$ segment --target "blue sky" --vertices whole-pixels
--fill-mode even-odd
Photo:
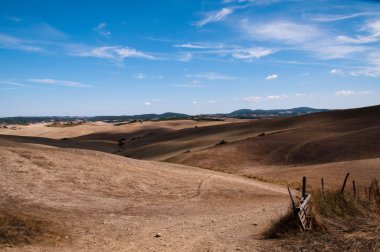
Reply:
[[[228,112],[241,108],[262,109],[287,108],[306,106],[321,108],[347,108],[380,104],[380,1],[275,0],[153,1],[40,1],[1,0],[0,7],[0,116],[77,115],[118,115],[148,113],[181,112],[190,114]]]

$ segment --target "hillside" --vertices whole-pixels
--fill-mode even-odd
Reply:
[[[311,169],[315,165],[336,162],[351,161],[353,166],[361,167],[354,164],[358,160],[367,160],[380,158],[380,106],[337,111],[332,111],[277,120],[269,120],[264,128],[259,123],[250,125],[252,131],[263,132],[262,136],[257,135],[246,139],[230,142],[226,144],[214,146],[201,150],[184,153],[168,159],[168,162],[185,164],[210,169],[227,171],[236,173],[257,174],[266,174],[265,169],[271,170],[270,177],[279,177],[280,167],[297,165],[303,171],[308,165]],[[271,126],[272,122],[278,127],[276,131]],[[380,177],[380,173],[375,174]]]
[[[35,244],[24,244],[20,249],[24,251],[42,251],[56,249],[63,251],[140,250],[150,251],[165,250],[188,250],[197,251],[201,250],[240,249],[248,250],[252,246],[260,247],[267,246],[265,242],[252,237],[259,237],[274,218],[286,210],[288,198],[283,188],[231,175],[186,166],[135,160],[99,152],[85,150],[56,148],[33,144],[25,144],[0,141],[0,191],[0,214],[10,213],[23,221],[27,220],[34,225],[47,225],[57,233],[59,242],[47,241]],[[0,242],[0,249],[4,251],[13,251],[13,246],[3,247]],[[37,220],[43,220],[42,224]]]

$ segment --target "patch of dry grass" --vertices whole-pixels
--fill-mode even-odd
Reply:
[[[35,215],[30,213],[30,208],[25,208],[21,207],[8,200],[6,201],[0,201],[0,246],[19,246],[36,243],[53,243],[59,241],[64,235],[64,227],[46,217],[38,217]]]
[[[328,190],[324,192],[320,190],[316,190],[312,192],[312,230],[301,232],[300,224],[291,210],[272,224],[272,225],[265,234],[267,238],[276,238],[279,246],[286,250],[295,251],[305,250],[310,251],[380,251],[380,198],[379,185],[377,180],[373,180],[372,182],[361,195],[355,195],[352,193],[341,193],[340,190]]]

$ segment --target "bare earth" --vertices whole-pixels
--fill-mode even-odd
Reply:
[[[62,149],[30,144],[17,144],[6,142],[0,142],[0,174],[0,190],[13,200],[37,216],[48,216],[57,222],[64,225],[69,232],[68,238],[53,249],[61,251],[101,251],[105,250],[110,251],[197,251],[218,250],[229,251],[240,249],[247,251],[262,250],[268,246],[268,242],[260,240],[262,231],[288,207],[288,197],[284,188],[232,175],[185,166],[135,160],[99,152],[73,149]],[[32,245],[21,248],[22,251],[35,251],[44,250],[44,245]],[[12,251],[20,248],[6,248]],[[158,232],[161,237],[155,237]]]
[[[285,184],[300,181],[302,176],[307,176],[310,184],[315,187],[319,185],[320,178],[324,177],[326,188],[340,186],[346,172],[352,173],[350,179],[356,179],[359,191],[374,178],[380,178],[380,105],[366,108],[327,112],[301,116],[262,120],[229,120],[222,122],[198,122],[187,120],[137,123],[117,126],[100,122],[65,128],[47,127],[43,124],[17,126],[13,129],[0,129],[0,179],[1,201],[13,203],[7,207],[19,206],[34,216],[51,220],[64,227],[67,232],[60,242],[52,244],[39,244],[3,249],[13,251],[50,251],[52,246],[57,251],[253,251],[281,251],[273,240],[262,240],[263,232],[290,206]],[[125,147],[121,148],[117,144],[120,139],[125,139]]]

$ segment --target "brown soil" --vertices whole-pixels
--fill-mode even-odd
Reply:
[[[247,250],[265,248],[268,243],[259,240],[261,234],[273,219],[281,215],[288,205],[288,197],[284,188],[232,175],[185,166],[135,160],[100,152],[72,149],[62,149],[32,144],[1,142],[0,147],[0,189],[4,198],[11,198],[13,203],[20,206],[34,216],[44,216],[67,228],[68,233],[61,243],[53,245],[32,244],[21,247],[5,247],[4,250],[41,251],[53,246],[60,251],[98,250],[116,251],[121,250],[165,251],[234,250],[238,249]]]

